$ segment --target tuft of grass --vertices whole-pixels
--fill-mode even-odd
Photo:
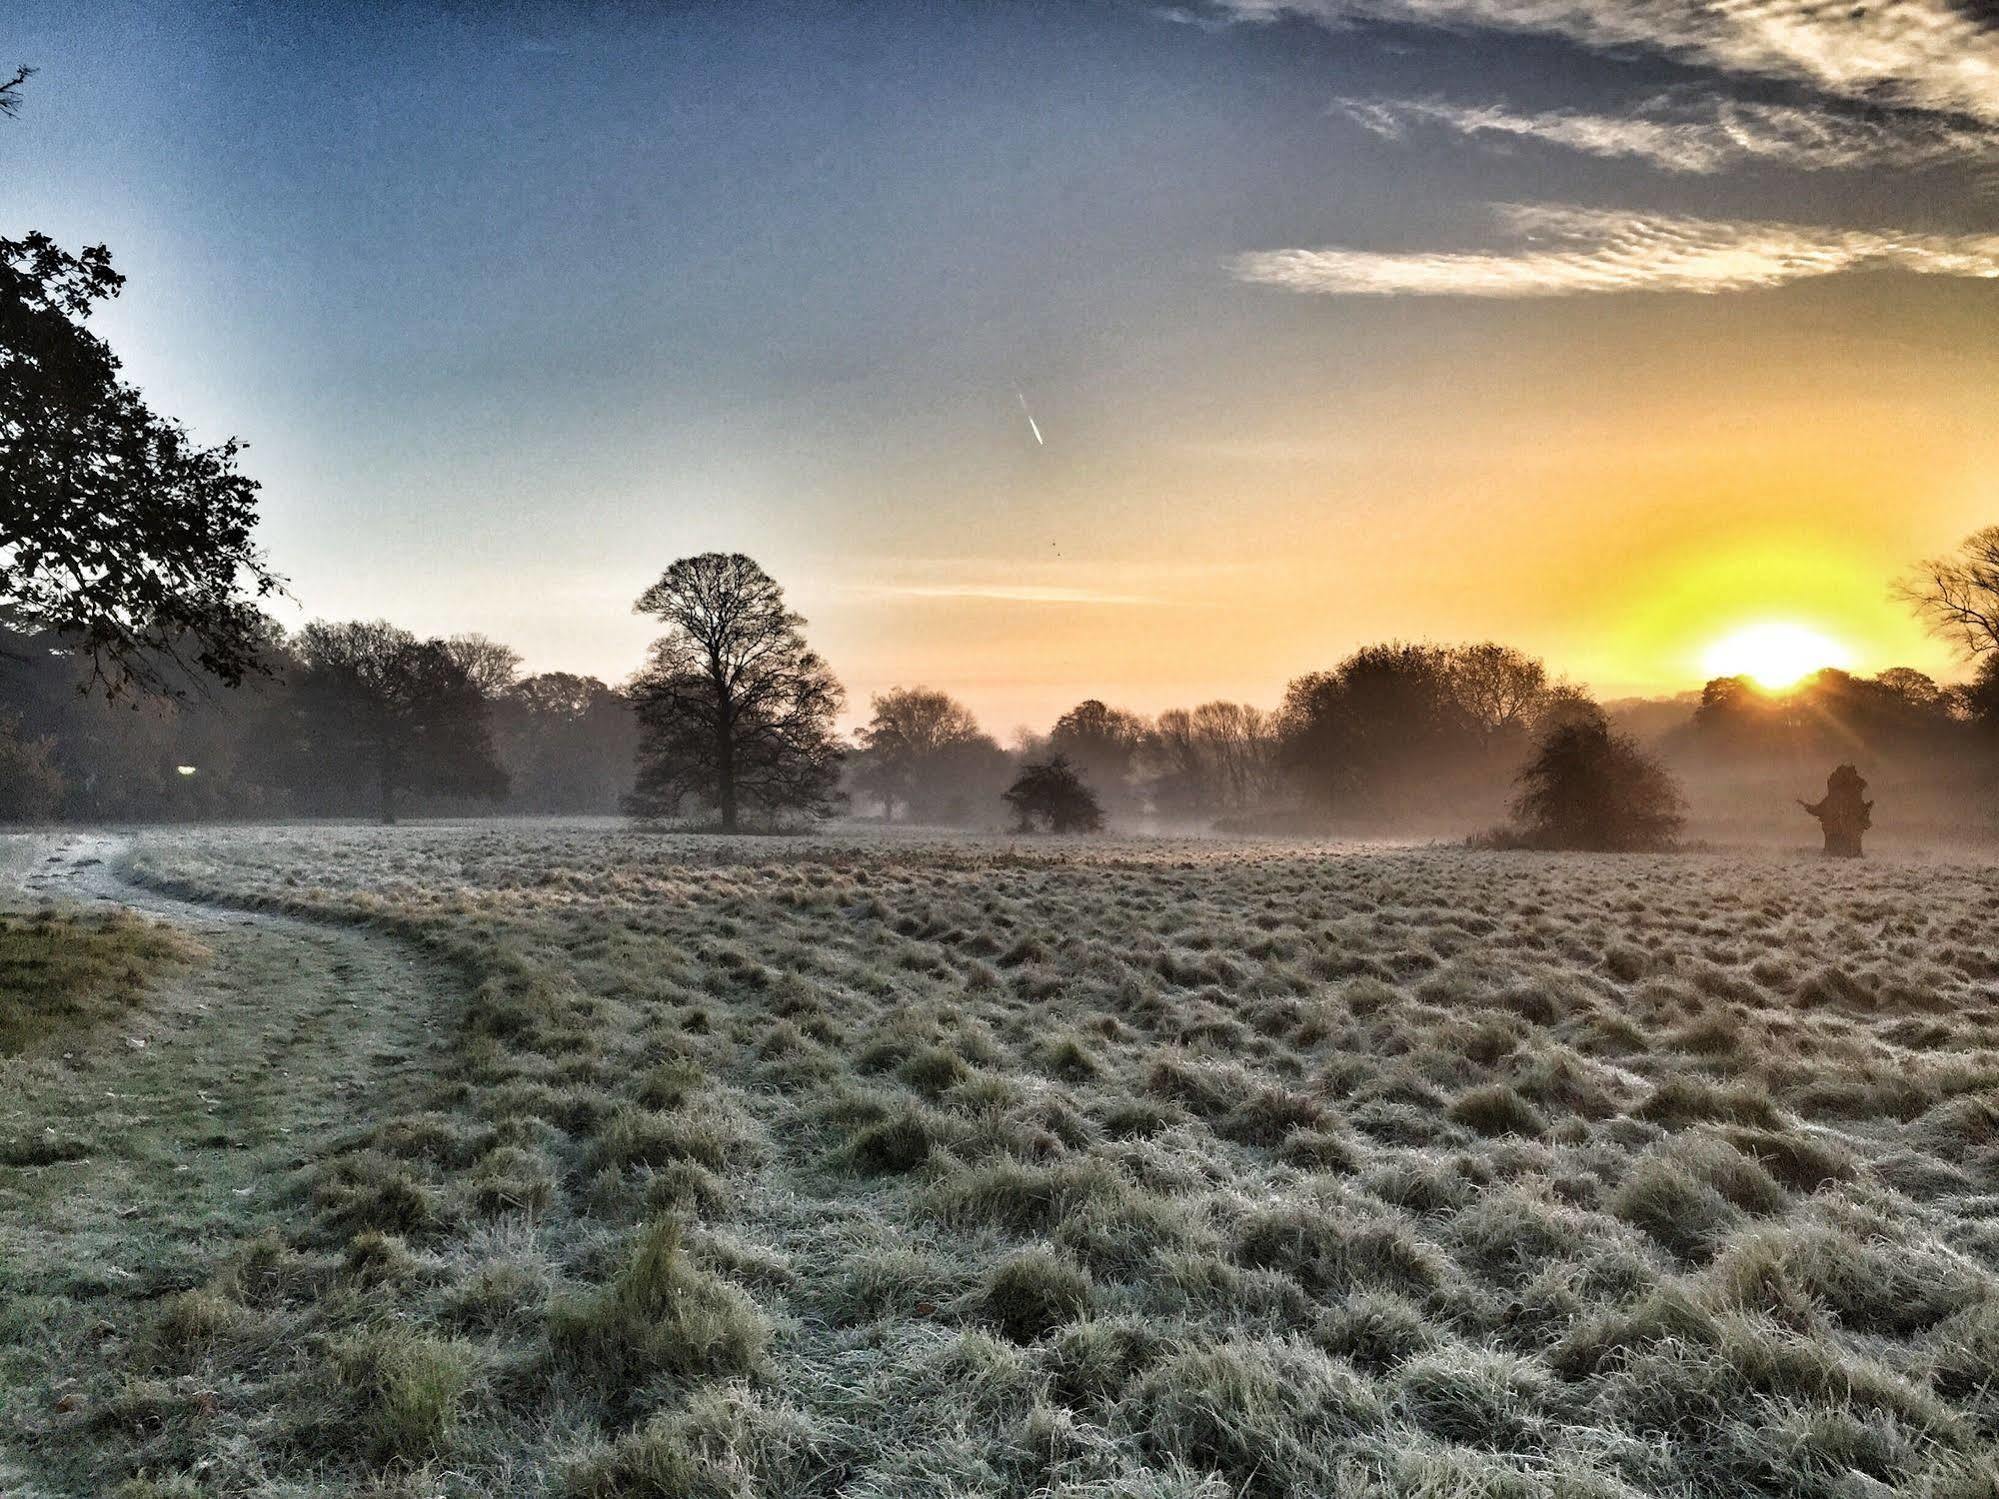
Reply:
[[[1373,1289],[1420,1295],[1437,1289],[1449,1277],[1449,1262],[1439,1249],[1418,1237],[1406,1222],[1386,1215],[1359,1219],[1335,1206],[1300,1201],[1251,1215],[1237,1237],[1236,1258],[1247,1267],[1284,1271],[1314,1297]]]
[[[989,1274],[975,1301],[977,1316],[1015,1342],[1031,1343],[1083,1316],[1090,1303],[1092,1283],[1087,1271],[1066,1257],[1043,1247],[1015,1253],[999,1262]]]
[[[1508,1135],[1539,1136],[1547,1130],[1547,1121],[1540,1112],[1510,1085],[1495,1083],[1465,1090],[1450,1106],[1447,1117],[1481,1135],[1491,1137]]]
[[[335,1377],[355,1408],[354,1434],[371,1460],[413,1462],[447,1454],[478,1376],[472,1345],[457,1339],[441,1339],[394,1327],[367,1329],[332,1345],[331,1354]]]
[[[914,1171],[929,1161],[933,1147],[933,1137],[922,1116],[913,1110],[906,1110],[890,1118],[867,1125],[855,1134],[847,1149],[848,1158],[859,1171],[875,1175],[902,1174]]]
[[[1337,1453],[1382,1427],[1386,1412],[1381,1398],[1361,1376],[1296,1340],[1234,1340],[1189,1348],[1159,1363],[1137,1381],[1126,1407],[1147,1449],[1162,1458],[1219,1475],[1230,1493],[1268,1499],[1339,1492]]]
[[[558,1297],[549,1305],[547,1323],[550,1346],[565,1364],[600,1388],[624,1394],[660,1377],[688,1378],[751,1374],[760,1366],[771,1335],[768,1322],[740,1290],[690,1264],[682,1250],[679,1222],[660,1217],[642,1227],[629,1254],[607,1284],[595,1290]]]

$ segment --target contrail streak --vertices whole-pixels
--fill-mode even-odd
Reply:
[[[1023,391],[1016,387],[1016,395],[1031,431],[1038,445],[1045,446],[1045,440],[1029,408]]]

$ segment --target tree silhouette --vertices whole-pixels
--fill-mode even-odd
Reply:
[[[853,779],[858,788],[881,799],[885,821],[891,821],[898,803],[920,821],[957,820],[971,813],[971,802],[982,787],[987,798],[1003,783],[1008,771],[1007,755],[990,736],[981,731],[969,710],[943,692],[919,687],[893,689],[872,699],[873,717],[857,734],[861,746]]]
[[[631,788],[638,730],[631,703],[623,693],[594,678],[553,671],[524,678],[507,687],[492,704],[496,739],[512,785],[510,805],[542,812],[598,812],[617,809]]]
[[[1515,648],[1489,642],[1451,648],[1446,654],[1445,667],[1457,702],[1471,722],[1483,747],[1490,749],[1496,741],[1529,729],[1551,691],[1542,662]]]
[[[1136,760],[1148,737],[1146,722],[1128,711],[1112,708],[1098,699],[1088,699],[1061,715],[1050,731],[1048,744],[1054,755],[1066,759],[1114,808],[1127,802]]]
[[[1104,818],[1097,798],[1065,757],[1058,754],[1046,762],[1027,764],[1003,797],[1015,814],[1018,831],[1032,832],[1038,823],[1055,833],[1096,832],[1102,829]]]
[[[375,785],[382,823],[395,823],[401,791],[467,795],[497,799],[506,795],[507,777],[494,756],[485,699],[442,640],[423,640],[384,621],[308,624],[295,642],[302,666],[294,688],[294,715],[300,738],[294,776],[339,778],[359,768]]]
[[[1897,586],[1896,593],[1915,610],[1934,633],[1954,643],[1966,656],[1977,657],[1999,650],[1999,526],[1986,527],[1965,538],[1954,555],[1928,560]]]
[[[1638,851],[1669,847],[1683,825],[1683,800],[1675,781],[1662,765],[1626,736],[1616,733],[1599,714],[1594,720],[1574,720],[1558,725],[1546,736],[1518,778],[1520,789],[1513,808],[1524,827],[1524,841],[1534,847],[1602,851]]]
[[[22,97],[21,90],[26,81],[37,70],[26,65],[19,65],[5,82],[0,82],[0,117],[12,117],[18,113]]]
[[[443,642],[446,653],[465,673],[487,701],[496,700],[518,681],[522,658],[517,651],[480,633],[460,633],[446,638]]]
[[[155,415],[120,374],[120,361],[84,324],[95,304],[115,296],[124,282],[101,245],[72,255],[38,232],[19,239],[0,239],[0,538],[0,625],[83,657],[91,667],[89,682],[115,694],[128,686],[154,691],[176,691],[174,672],[205,671],[234,686],[255,663],[263,621],[252,600],[280,587],[252,543],[258,484],[237,471],[238,441],[202,448],[178,424]],[[0,105],[15,97],[0,89]]]
[[[660,617],[670,628],[651,648],[647,665],[632,682],[640,726],[637,781],[630,807],[641,815],[675,815],[691,798],[714,808],[724,832],[736,831],[742,809],[826,815],[832,807],[841,759],[832,724],[844,697],[829,669],[806,645],[799,628],[805,621],[785,605],[781,588],[753,560],[740,554],[707,553],[677,561],[637,600],[636,610]]]

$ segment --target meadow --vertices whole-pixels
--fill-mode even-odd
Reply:
[[[1993,1496],[1999,1474],[1999,879],[1980,861],[1828,863],[1800,854],[1581,856],[1215,841],[1019,839],[870,834],[723,839],[648,832],[606,822],[196,830],[142,835],[131,876],[189,899],[362,926],[424,955],[444,1045],[435,1073],[299,1155],[281,1184],[283,1204],[85,1355],[91,1400],[40,1433],[47,1469],[135,1498],[172,1495],[1057,1496]]]

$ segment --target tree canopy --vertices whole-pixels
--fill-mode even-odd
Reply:
[[[881,801],[885,820],[892,820],[899,806],[919,822],[960,822],[976,819],[976,803],[990,800],[1006,782],[1010,767],[1006,753],[981,729],[968,709],[941,691],[920,687],[892,689],[871,699],[872,717],[857,735],[861,747],[852,771],[856,789]]]
[[[395,822],[401,791],[447,792],[496,800],[507,793],[507,777],[494,755],[486,700],[443,640],[424,640],[384,621],[309,624],[296,641],[301,668],[295,687],[294,723],[299,742],[298,775],[309,777],[365,776],[375,784],[382,822]]]
[[[786,606],[781,588],[752,559],[740,554],[707,553],[678,560],[637,600],[636,610],[659,617],[670,628],[654,645],[632,688],[640,725],[637,781],[630,805],[642,815],[679,815],[691,803],[713,810],[723,831],[736,831],[744,809],[771,815],[826,815],[833,808],[842,756],[832,728],[844,695],[828,667],[803,641],[803,618]]]
[[[1999,525],[1981,529],[1965,539],[1954,554],[1926,561],[1898,586],[1897,591],[1935,633],[1955,645],[1967,656],[1982,657],[1999,650]]]
[[[0,241],[0,559],[0,624],[46,648],[75,652],[90,665],[89,684],[107,689],[178,690],[185,678],[202,671],[234,686],[256,662],[265,626],[255,602],[280,587],[252,541],[259,485],[238,470],[239,441],[202,447],[177,423],[155,415],[121,375],[117,355],[83,324],[96,304],[116,295],[123,282],[102,245],[72,255],[38,232]]]

